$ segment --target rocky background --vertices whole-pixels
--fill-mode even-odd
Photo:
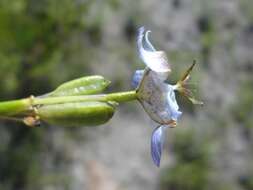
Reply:
[[[122,91],[131,89],[130,83],[133,72],[143,66],[137,55],[135,41],[136,29],[143,25],[153,31],[151,38],[156,47],[166,51],[172,66],[171,82],[174,83],[195,58],[198,63],[191,80],[198,85],[198,95],[206,104],[202,107],[192,106],[188,101],[178,95],[177,98],[184,113],[177,128],[168,130],[167,141],[160,169],[154,166],[150,157],[150,138],[154,125],[136,101],[121,105],[112,120],[103,126],[91,128],[64,128],[60,126],[50,126],[44,125],[40,128],[29,128],[13,122],[1,122],[0,131],[0,189],[9,190],[37,189],[50,190],[66,189],[77,190],[200,190],[208,189],[225,190],[253,190],[253,153],[252,149],[253,141],[253,0],[103,0],[14,0],[0,0],[0,100],[26,97],[32,94],[37,95],[48,92],[63,82],[86,75],[100,74],[113,81],[109,91]]]

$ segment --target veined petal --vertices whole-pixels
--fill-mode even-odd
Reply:
[[[132,87],[136,89],[139,85],[139,83],[140,83],[142,78],[144,74],[144,70],[136,70],[133,76],[131,86],[132,84]]]
[[[165,133],[166,126],[158,126],[153,132],[151,138],[151,154],[154,164],[158,167],[160,166],[160,162],[162,154],[163,146],[164,146],[165,136],[166,136]]]
[[[142,27],[138,29],[137,44],[139,55],[142,60],[147,66],[149,68],[153,71],[160,73],[165,73],[168,75],[171,70],[170,67],[168,59],[166,55],[163,51],[156,51],[152,44],[150,42],[148,38],[148,33],[149,35],[150,31],[145,31],[145,29],[146,28]]]
[[[175,97],[174,87],[171,85],[169,85],[164,82],[158,77],[157,76],[158,74],[150,70],[144,71],[144,75],[138,89],[137,90],[138,98],[143,107],[147,113],[148,113],[152,120],[162,125],[170,125],[173,121],[176,122],[182,113],[182,112],[179,111],[179,108],[177,103]]]

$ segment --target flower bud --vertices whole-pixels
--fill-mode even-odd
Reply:
[[[115,108],[117,104],[116,102],[76,102],[72,103],[56,104],[51,105],[47,105],[37,108],[37,113],[41,120],[53,125],[70,126],[93,126],[103,124],[110,120],[115,112]]]
[[[65,83],[56,88],[54,91],[46,95],[52,97],[52,96],[56,97],[61,96],[68,96],[87,95],[100,93],[107,88],[110,83],[110,81],[101,76],[95,75],[93,76],[91,76],[79,78]]]

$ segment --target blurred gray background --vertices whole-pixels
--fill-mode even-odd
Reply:
[[[137,101],[121,105],[112,120],[103,126],[90,128],[64,128],[60,126],[49,126],[45,125],[40,128],[29,128],[13,122],[1,122],[0,131],[0,189],[28,190],[32,189],[53,190],[155,190],[203,190],[207,189],[224,190],[253,190],[253,153],[252,149],[253,139],[253,0],[247,0],[84,0],[0,0],[0,99],[5,100],[43,94],[53,89],[58,85],[69,80],[87,75],[100,74],[113,81],[108,92],[131,90],[131,77],[135,70],[144,66],[138,58],[135,40],[137,27],[144,26],[152,31],[151,40],[157,49],[166,51],[172,66],[171,83],[175,82],[195,58],[198,63],[192,75],[192,81],[198,85],[197,96],[205,102],[204,107],[192,106],[186,99],[176,96],[184,113],[177,128],[168,130],[167,140],[160,168],[155,168],[150,156],[150,135],[155,126],[150,120]]]

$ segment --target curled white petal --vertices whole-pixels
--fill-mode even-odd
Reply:
[[[144,46],[146,43],[146,46],[149,51],[156,51],[156,50],[153,46],[149,40],[149,35],[151,32],[149,29],[147,32],[146,30],[145,37],[144,44],[145,42]]]
[[[145,29],[146,28],[142,27],[138,29],[137,44],[139,55],[142,60],[152,71],[160,73],[167,73],[167,74],[171,71],[168,59],[166,55],[163,51],[156,51],[152,44],[150,42],[148,38],[148,33],[149,35],[150,31],[145,31]]]

